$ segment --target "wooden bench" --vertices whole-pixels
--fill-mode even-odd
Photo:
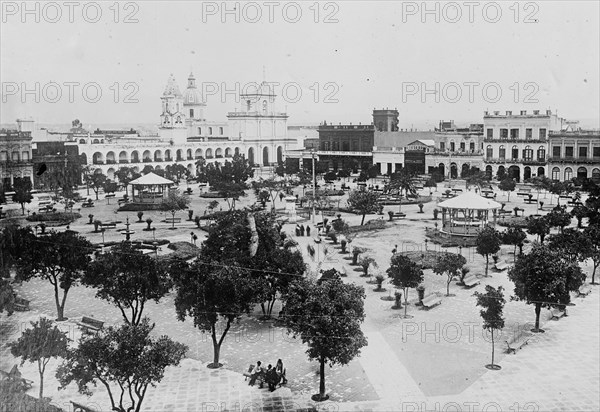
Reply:
[[[507,269],[511,266],[505,261],[499,260],[495,265],[495,267],[497,270],[502,271]]]
[[[70,402],[73,406],[73,412],[96,412],[96,410],[90,408],[80,404],[73,401],[70,401]]]
[[[95,204],[91,201],[86,201],[82,203],[82,207],[93,207],[94,205]]]
[[[527,196],[529,195],[531,191],[529,190],[522,190],[517,193],[517,196]]]
[[[108,193],[110,194],[106,194],[105,197],[106,198],[114,198],[115,196],[115,194],[113,193]]]
[[[528,344],[529,338],[530,340],[530,335],[521,332],[520,334],[515,334],[505,341],[507,348],[506,353],[510,353],[515,354],[517,350],[521,349],[524,345]]]
[[[537,199],[531,198],[532,199],[526,198],[528,199],[524,199],[524,202],[531,204],[532,203],[537,203]]]
[[[104,322],[91,318],[83,316],[81,322],[77,322],[77,324],[86,330],[89,330],[98,331],[103,328],[103,326]]]
[[[20,297],[15,297],[14,306],[15,310],[18,311],[29,311],[30,309],[29,305],[30,301]]]
[[[181,218],[179,217],[174,217],[169,218],[166,218],[165,221],[167,223],[179,223],[181,222]]]
[[[394,212],[390,214],[387,214],[390,216],[390,220],[394,219],[395,218],[405,218],[406,216],[406,214],[401,212]]]
[[[430,308],[439,304],[441,304],[441,298],[433,294],[426,297],[422,300],[422,306],[426,308]]]
[[[475,273],[464,278],[463,283],[465,287],[469,288],[474,286],[480,283],[480,280]]]
[[[551,320],[556,320],[558,321],[561,317],[566,316],[566,311],[558,308],[553,308],[551,311]]]
[[[103,228],[116,228],[117,223],[115,222],[108,222],[106,223],[102,223],[99,225]]]
[[[585,297],[589,294],[591,293],[592,289],[590,285],[589,284],[585,284],[585,285],[580,286],[577,292],[577,297]]]

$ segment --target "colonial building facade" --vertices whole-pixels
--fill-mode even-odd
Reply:
[[[223,162],[232,157],[237,153],[244,155],[255,166],[270,166],[283,161],[284,151],[303,147],[297,139],[287,137],[287,114],[276,111],[276,96],[267,82],[262,82],[254,91],[241,95],[241,106],[233,112],[227,113],[227,122],[209,122],[204,117],[205,103],[203,97],[196,86],[194,74],[190,74],[185,93],[181,93],[173,75],[169,78],[161,99],[161,115],[157,134],[140,136],[129,131],[117,136],[113,130],[110,134],[84,134],[74,135],[71,144],[77,144],[85,163],[94,169],[99,169],[111,179],[120,167],[130,167],[139,172],[149,165],[155,170],[164,169],[168,164],[177,163],[184,165],[192,175],[196,174],[196,161],[203,158],[208,162]]]
[[[17,129],[13,130],[4,129],[0,130],[0,174],[2,178],[0,183],[2,192],[11,191],[15,182],[20,179],[29,179],[33,185],[32,137],[32,130],[33,122],[29,120],[23,120],[19,119],[17,122]]]
[[[567,130],[556,132],[550,132],[549,139],[549,151],[548,163],[549,177],[554,180],[566,181],[575,178],[583,179],[588,178],[592,179],[595,183],[600,183],[600,131],[587,131],[576,128],[568,128]]]

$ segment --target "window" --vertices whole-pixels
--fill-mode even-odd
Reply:
[[[568,168],[565,169],[564,174],[564,180],[567,181],[572,179],[573,175],[572,169],[568,167]]]
[[[201,135],[202,134],[202,130],[201,127],[198,127],[198,135]]]
[[[354,151],[358,151],[359,149],[359,145],[358,140],[353,140],[352,143],[352,150]]]
[[[531,160],[533,157],[533,151],[530,146],[526,146],[524,150],[523,151],[523,158],[527,160]]]
[[[344,141],[342,144],[343,148],[343,151],[350,151],[350,143],[348,141]]]
[[[500,137],[504,139],[508,138],[508,129],[500,129]]]
[[[554,167],[552,170],[552,180],[560,180],[559,176],[560,172],[559,168],[558,167]]]
[[[593,147],[593,157],[596,158],[600,157],[600,147]]]
[[[505,159],[505,152],[506,150],[504,145],[501,145],[499,148],[499,158],[501,159]]]
[[[487,138],[489,139],[493,139],[493,129],[489,128],[487,130]]]
[[[189,114],[190,112],[189,116],[190,114],[190,118],[194,118],[194,109],[190,109]]]
[[[578,150],[578,157],[581,158],[587,158],[588,156],[588,151],[586,146],[580,146]]]
[[[489,159],[493,158],[493,147],[489,145],[488,145],[486,149],[486,157]]]
[[[573,156],[574,150],[573,146],[566,146],[565,149],[565,157],[570,158],[574,157]]]
[[[561,156],[561,146],[553,146],[552,151],[552,156],[557,158]]]
[[[518,159],[518,155],[519,151],[517,146],[513,146],[512,149],[512,154],[511,158],[514,159]]]
[[[540,146],[537,152],[537,157],[539,161],[544,161],[545,159],[545,148],[542,146]]]
[[[473,141],[471,141],[469,145],[469,150],[472,152],[476,151],[475,150],[475,142]]]
[[[222,135],[224,134],[224,129],[223,127],[219,127],[219,134]]]
[[[530,128],[526,128],[526,139],[531,139],[532,137],[532,129]]]
[[[334,151],[338,151],[339,149],[339,142],[335,141],[336,142],[332,142],[332,150]]]
[[[25,151],[22,152],[22,157],[21,157],[23,161],[29,161],[29,152]]]
[[[440,142],[440,149],[441,151],[445,151],[445,142]],[[599,147],[598,149],[600,149]]]
[[[452,141],[450,143],[450,151],[453,151],[451,152],[455,151],[455,143],[456,142]]]
[[[539,139],[546,139],[546,129],[544,128],[540,128],[539,131]]]
[[[1,151],[0,154],[0,161],[5,161],[7,160],[7,156],[9,154],[5,151]]]
[[[263,100],[263,113],[265,113],[266,115],[267,111],[267,101],[265,100]]]
[[[465,142],[461,142],[460,145],[460,151],[463,152],[465,151]]]
[[[519,129],[511,129],[510,132],[511,139],[518,139],[519,137]]]
[[[251,109],[251,100],[247,100],[246,102],[247,108],[248,113]]]
[[[209,127],[209,129],[208,134],[211,135],[213,134],[213,130],[212,127]]]
[[[323,150],[328,151],[330,150],[330,142],[324,142],[323,145]]]
[[[12,160],[15,161],[19,161],[19,153],[15,151],[13,152],[12,153]]]

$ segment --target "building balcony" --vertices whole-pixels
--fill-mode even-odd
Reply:
[[[164,161],[167,162],[171,162],[174,160],[171,158],[165,158]]]
[[[106,164],[102,161],[93,161],[93,164],[98,165],[103,165]]]
[[[119,160],[119,164],[126,164],[130,162],[127,160]]]
[[[538,159],[530,158],[532,159],[514,158],[493,158],[487,157],[483,160],[487,163],[502,163],[500,164],[509,163],[521,163],[527,165],[544,165],[548,162],[544,159],[536,158]]]
[[[154,162],[161,162],[164,160],[161,158],[156,158],[155,157]]]
[[[108,160],[107,159],[106,164],[115,164],[118,163],[114,160]]]
[[[152,159],[148,158],[144,158],[143,161],[144,163],[148,163],[152,162]]]
[[[517,139],[509,138],[484,138],[483,142],[488,143],[503,143],[507,144],[512,143],[537,143],[546,142],[549,140],[546,138],[515,138]]]
[[[600,157],[591,158],[587,157],[586,158],[572,157],[550,157],[549,160],[550,163],[569,163],[592,164],[600,164]]]
[[[466,151],[465,152],[459,151],[433,151],[435,152],[426,153],[426,155],[448,156],[450,157],[461,156],[480,156],[483,154],[482,151],[472,151],[474,152]]]
[[[362,151],[333,151],[319,150],[318,152],[317,150],[317,155],[322,156],[320,155],[329,156],[349,156],[368,157],[372,157],[372,152]]]

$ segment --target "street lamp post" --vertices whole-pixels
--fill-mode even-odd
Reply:
[[[312,223],[316,222],[315,221],[315,214],[316,188],[315,165],[315,162],[314,149],[311,149],[312,165],[312,178],[313,190],[312,211]]]

